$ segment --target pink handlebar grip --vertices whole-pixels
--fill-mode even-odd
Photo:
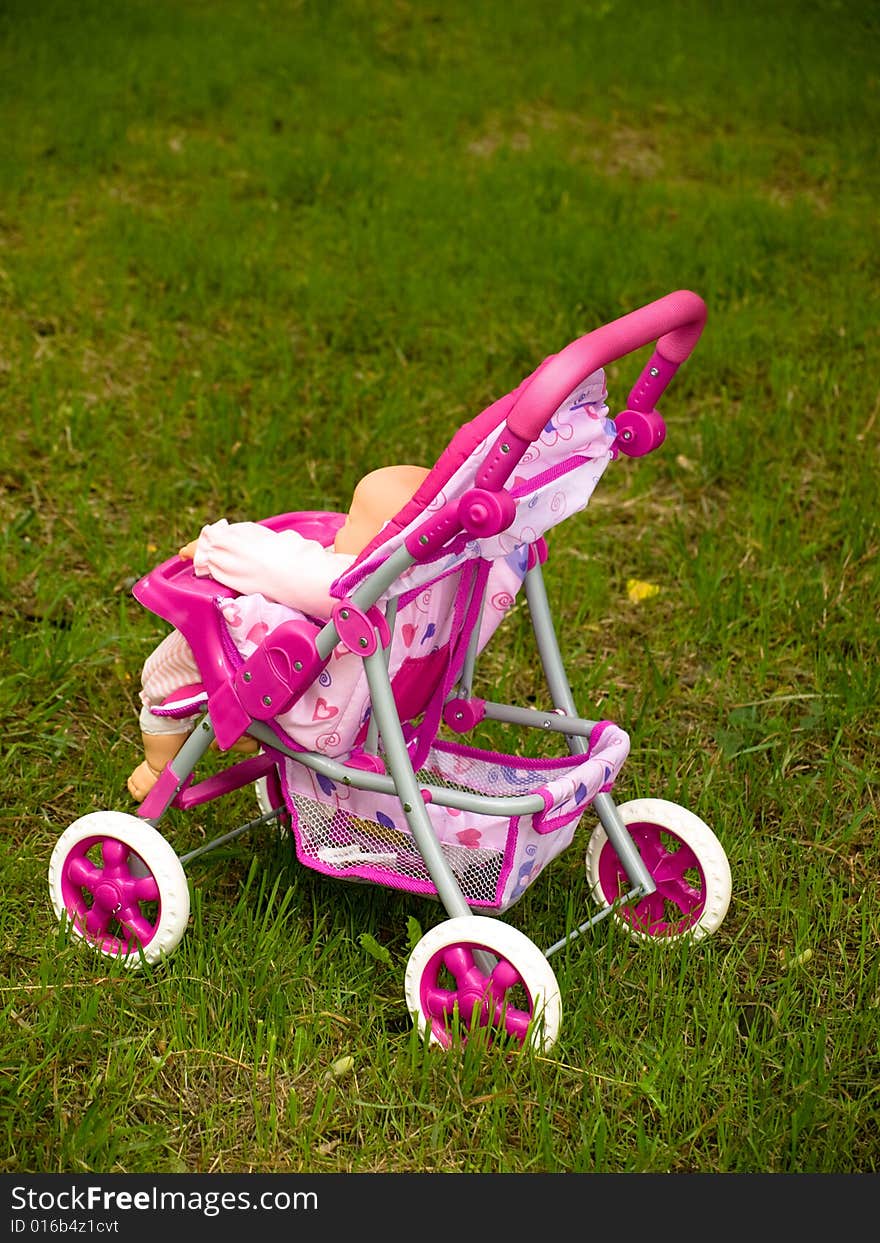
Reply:
[[[560,404],[579,383],[598,369],[652,342],[656,342],[656,352],[672,366],[670,373],[690,355],[700,336],[706,320],[706,305],[698,295],[686,290],[673,292],[579,338],[548,360],[531,378],[508,414],[507,426],[513,434],[531,442],[535,440]]]

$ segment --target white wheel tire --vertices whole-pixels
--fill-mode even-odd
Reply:
[[[424,1012],[421,996],[421,987],[424,974],[437,954],[446,948],[463,945],[483,950],[511,964],[519,975],[530,998],[533,1018],[528,1037],[528,1044],[540,1052],[548,1051],[557,1039],[561,1023],[561,995],[554,973],[546,957],[536,945],[520,931],[502,921],[482,916],[461,916],[449,919],[429,930],[414,947],[407,965],[404,984],[407,1006],[422,1036],[429,1032],[431,1043],[443,1044],[434,1032],[430,1017]]]
[[[261,815],[265,815],[274,810],[271,804],[268,791],[268,782],[266,777],[261,777],[255,783],[255,792],[258,808]]]
[[[268,777],[264,776],[254,782],[254,789],[259,815],[266,815],[277,810],[270,797]],[[290,826],[289,815],[283,809],[273,822],[283,841],[289,836]]]
[[[725,917],[731,897],[732,883],[729,862],[719,840],[706,823],[688,809],[667,800],[644,798],[620,805],[617,810],[626,826],[642,823],[652,824],[677,837],[691,849],[697,858],[705,883],[705,904],[699,920],[684,933],[660,938],[635,928],[617,913],[612,918],[635,939],[651,941],[673,941],[685,936],[696,942],[715,932]],[[609,905],[600,885],[600,858],[608,840],[603,826],[597,825],[589,840],[586,856],[587,879],[594,899],[600,907]]]
[[[187,926],[190,910],[190,894],[185,873],[178,857],[172,847],[153,826],[132,815],[111,810],[86,814],[69,826],[59,838],[52,853],[48,873],[50,897],[57,919],[68,921],[73,932],[98,952],[121,960],[132,969],[140,966],[142,959],[151,964],[171,954],[180,942]],[[126,954],[116,953],[94,943],[70,916],[64,894],[66,862],[73,849],[90,838],[114,839],[127,847],[137,858],[128,862],[132,874],[152,874],[159,892],[159,914],[152,937],[139,951]]]

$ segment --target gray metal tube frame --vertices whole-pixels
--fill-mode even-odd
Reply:
[[[526,572],[524,587],[536,641],[544,673],[554,706],[570,717],[577,718],[572,692],[564,667],[548,600],[540,561]],[[656,891],[656,886],[617,810],[616,805],[608,792],[595,795],[592,805],[618,857],[636,896],[648,896]],[[571,754],[585,754],[589,747],[586,739],[580,732],[572,732],[567,741]]]
[[[364,749],[366,753],[376,755],[378,751],[379,731],[375,717],[371,713]],[[385,619],[392,637],[395,628],[398,605],[398,597],[394,596],[389,600],[385,610]],[[391,649],[390,642],[384,656],[387,669],[390,659]]]
[[[390,684],[386,654],[380,646],[372,655],[364,658],[376,731],[381,737],[392,776],[351,769],[326,757],[287,748],[267,725],[254,721],[248,732],[259,741],[293,759],[346,784],[398,796],[409,827],[445,909],[450,916],[473,914],[437,840],[407,749]],[[509,723],[542,728],[565,734],[571,755],[587,754],[589,735],[596,722],[578,718],[555,631],[540,564],[536,563],[524,577],[524,588],[541,663],[555,709],[552,713],[489,702],[485,706],[487,718]],[[592,800],[596,813],[633,887],[626,900],[649,895],[657,890],[609,794],[599,794]],[[428,785],[432,800],[440,805],[476,812],[485,811],[489,802],[494,813],[509,816],[531,814],[542,809],[543,801],[536,796],[493,798]],[[353,605],[365,610],[373,606],[415,559],[402,547],[352,594]],[[172,762],[172,770],[179,779],[175,795],[212,743],[216,734],[208,717],[201,721]],[[340,639],[333,623],[329,621],[317,636],[316,645],[321,657],[328,657]],[[270,812],[238,830],[183,857],[188,860],[272,818]],[[608,913],[604,912],[550,948],[552,953]],[[469,651],[464,681],[469,685],[476,651]],[[389,608],[392,624],[396,607]],[[156,827],[160,817],[147,821]]]
[[[486,719],[498,721],[504,723],[542,729],[546,731],[588,738],[597,722],[567,715],[559,708],[548,711],[543,711],[488,701],[483,701],[484,715]]]
[[[364,659],[371,698],[372,711],[376,718],[386,757],[407,823],[446,911],[450,917],[471,915],[471,910],[444,855],[430,820],[405,742],[390,684],[383,654],[380,649]]]
[[[394,796],[399,792],[395,777],[353,768],[341,762],[313,752],[294,751],[283,744],[267,725],[255,722],[248,732],[254,737],[276,751],[340,784]],[[426,783],[421,787],[430,792],[432,803],[476,814],[493,814],[510,817],[534,814],[541,811],[545,804],[538,795],[488,796]]]

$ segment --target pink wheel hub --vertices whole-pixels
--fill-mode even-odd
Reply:
[[[116,839],[97,837],[85,838],[72,848],[65,861],[61,881],[64,902],[69,918],[83,934],[105,952],[128,955],[149,944],[158,927],[160,909],[153,916],[143,907],[160,902],[159,886],[151,873],[143,874],[146,866],[124,843]],[[100,847],[101,863],[94,862],[88,855],[96,847]]]
[[[693,849],[669,830],[659,825],[642,822],[627,826],[657,887],[655,892],[634,905],[620,908],[620,917],[639,931],[655,937],[680,935],[698,923],[706,904],[706,878],[699,859]],[[599,860],[599,878],[604,899],[610,904],[630,888],[625,873],[612,846],[606,842]]]
[[[464,1031],[480,1028],[506,1033],[520,1043],[524,1042],[533,1014],[533,1002],[520,975],[511,963],[502,958],[488,976],[481,970],[474,957],[474,950],[482,947],[459,944],[438,951],[426,964],[420,983],[420,997],[423,1011],[430,1021],[433,1036],[446,1047],[451,1043],[450,1029],[456,1011]],[[528,1000],[528,1010],[516,1006],[511,995],[513,988],[523,989]]]

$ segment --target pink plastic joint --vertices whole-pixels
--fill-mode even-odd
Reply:
[[[506,529],[514,519],[517,505],[507,491],[491,491],[480,488],[471,488],[459,500],[458,513],[462,527],[474,538],[483,538],[493,536]]]
[[[622,453],[630,457],[644,456],[659,447],[665,439],[666,433],[665,423],[657,411],[644,412],[625,410],[614,419],[617,431],[616,445]]]
[[[443,710],[443,718],[446,725],[455,732],[461,734],[468,733],[482,721],[485,715],[485,701],[478,699],[455,698],[447,702]]]
[[[548,547],[545,539],[542,535],[538,540],[528,546],[528,550],[527,569],[532,570],[537,564],[544,565],[548,558]]]
[[[380,641],[384,649],[390,642],[391,636],[387,622],[380,609],[375,606],[364,612],[357,608],[348,600],[342,600],[333,609],[331,617],[340,640],[350,651],[365,657],[374,654]]]
[[[434,515],[424,522],[406,538],[405,545],[411,556],[417,561],[424,561],[433,555],[462,530],[457,501],[449,501]]]
[[[359,748],[355,748],[345,761],[346,766],[370,773],[382,775],[386,772],[384,761],[376,754],[365,751]]]
[[[627,409],[639,412],[651,413],[680,366],[678,362],[667,360],[657,348],[627,398]]]
[[[475,480],[478,487],[495,489],[501,487],[506,481],[529,446],[530,441],[518,436],[505,425],[477,472]]]

